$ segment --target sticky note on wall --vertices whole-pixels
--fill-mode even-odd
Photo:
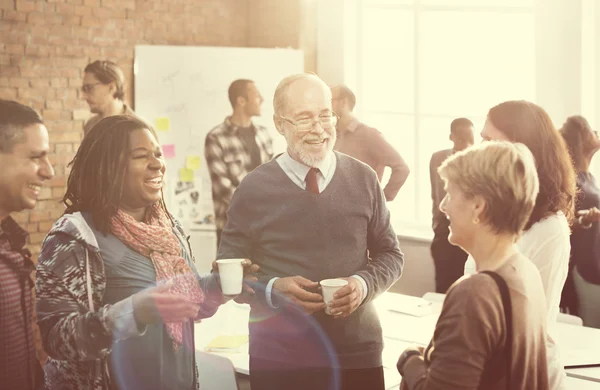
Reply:
[[[190,169],[184,168],[183,168],[179,170],[179,180],[182,182],[193,182],[194,180],[194,171]]]
[[[173,158],[176,156],[175,149],[175,145],[173,144],[168,144],[166,145],[162,145],[162,149],[164,158],[167,159]]]
[[[155,119],[155,127],[157,131],[170,131],[170,119],[167,117],[160,117]]]
[[[192,170],[196,170],[200,168],[201,162],[201,157],[199,156],[187,156],[186,159],[186,168]]]

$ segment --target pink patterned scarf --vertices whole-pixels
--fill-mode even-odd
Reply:
[[[171,293],[188,297],[193,302],[200,304],[204,301],[204,295],[195,274],[182,256],[180,242],[173,231],[172,224],[163,209],[158,204],[154,204],[147,210],[145,223],[136,221],[133,217],[119,210],[111,221],[111,232],[126,245],[140,254],[151,259],[155,269],[158,283],[164,283],[176,279],[169,293]],[[182,323],[166,323],[167,330],[174,342],[175,349],[182,344]]]

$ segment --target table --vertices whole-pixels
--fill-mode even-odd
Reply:
[[[407,347],[415,344],[424,346],[428,344],[432,336],[443,303],[437,302],[432,304],[431,314],[419,317],[388,310],[404,297],[400,294],[390,293],[385,293],[375,300],[383,330],[384,342],[383,361],[386,389],[397,388],[401,378],[395,367],[399,355]],[[556,327],[557,339],[564,364],[600,364],[600,329],[588,328],[569,324],[557,323]],[[250,309],[248,305],[241,305],[231,301],[221,306],[214,316],[195,325],[195,348],[202,350],[217,335],[227,334],[236,335],[248,333],[248,318]],[[567,375],[571,376],[570,383],[589,382],[595,385],[600,389],[600,385],[589,381],[600,380],[600,368],[585,368],[581,369],[567,369]],[[237,372],[249,376],[248,344],[237,353],[217,353],[230,359],[235,367]]]

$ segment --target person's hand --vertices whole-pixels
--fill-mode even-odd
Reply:
[[[185,296],[169,293],[172,283],[166,283],[137,293],[132,296],[133,309],[135,318],[138,324],[145,325],[160,323],[172,323],[181,322],[196,317],[199,309],[199,305],[191,301]]]
[[[581,210],[577,212],[577,215],[580,216],[582,221],[584,225],[590,224],[596,222],[600,222],[600,210],[595,207],[590,208],[592,209],[585,210]]]
[[[325,308],[322,295],[312,292],[306,290],[310,289],[314,289],[318,287],[318,283],[309,280],[300,276],[295,276],[291,277],[278,278],[273,284],[273,291],[282,294],[291,301],[299,306],[308,314],[312,314]]]
[[[256,283],[258,279],[255,274],[259,271],[260,267],[256,264],[253,264],[250,259],[245,259],[242,263],[244,275],[243,290],[241,294],[234,298],[234,301],[238,303],[250,303],[254,296],[255,292],[251,286]],[[216,260],[212,264],[212,268],[215,275],[218,275],[218,264]],[[223,301],[227,301],[227,298],[223,297]]]
[[[349,277],[347,278],[339,278],[348,281],[348,284],[335,292],[333,299],[329,304],[329,311],[331,312],[335,319],[340,319],[345,318],[354,312],[360,305],[362,301],[363,291],[363,287],[360,281],[354,277]]]

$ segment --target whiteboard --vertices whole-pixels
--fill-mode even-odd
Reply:
[[[166,159],[167,172],[166,176],[165,199],[170,210],[188,229],[214,231],[214,222],[210,179],[204,157],[204,141],[208,132],[233,112],[228,99],[228,87],[232,81],[243,78],[253,80],[264,99],[261,116],[253,119],[254,123],[266,126],[271,132],[274,142],[274,153],[285,151],[285,139],[275,131],[272,118],[273,112],[272,98],[279,80],[290,74],[303,72],[303,54],[300,50],[283,49],[171,46],[157,46],[143,45],[135,47],[134,75],[135,79],[135,110],[138,115],[153,125],[157,131]],[[181,182],[182,177],[191,181]],[[191,170],[179,171],[191,167]]]

